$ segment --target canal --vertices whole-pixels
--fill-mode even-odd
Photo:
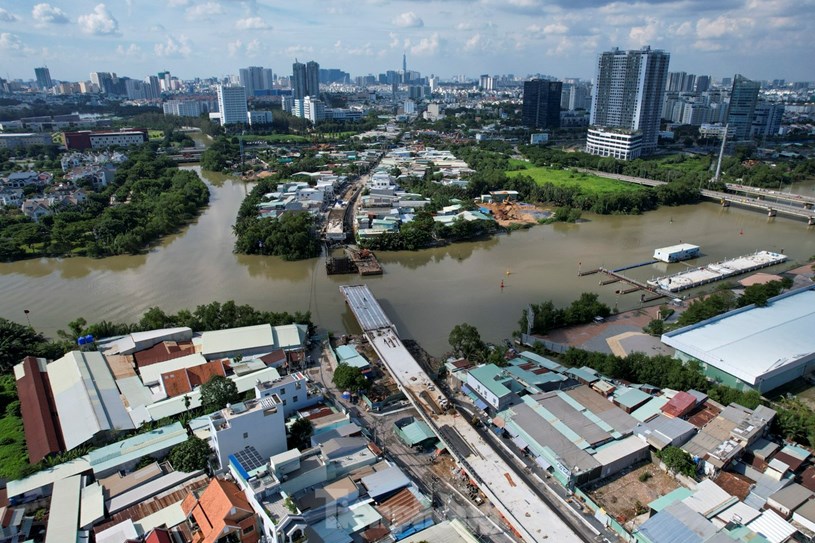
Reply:
[[[447,337],[452,326],[465,321],[478,327],[486,340],[499,341],[514,330],[526,304],[550,299],[563,305],[585,291],[597,292],[610,305],[617,303],[621,311],[639,306],[639,294],[615,296],[616,285],[598,286],[599,275],[577,277],[578,263],[585,269],[601,266],[612,267],[649,260],[655,248],[685,241],[702,246],[701,264],[763,249],[787,253],[797,263],[815,255],[815,230],[801,222],[780,217],[769,221],[763,214],[736,208],[723,209],[712,203],[661,209],[638,216],[599,216],[587,214],[583,223],[540,226],[484,240],[413,252],[378,253],[386,273],[381,277],[327,276],[322,258],[288,263],[277,258],[234,254],[232,228],[239,205],[249,189],[243,182],[217,174],[203,172],[211,190],[211,204],[196,222],[141,255],[106,258],[39,259],[0,264],[0,316],[24,323],[26,308],[34,328],[50,335],[80,315],[91,322],[103,320],[132,322],[153,305],[172,312],[212,301],[232,300],[272,311],[310,310],[316,323],[334,333],[358,330],[338,291],[339,284],[366,282],[399,328],[401,337],[417,339],[432,354],[441,355],[447,348]],[[680,271],[686,264],[654,265],[635,270],[638,279]],[[795,188],[815,196],[815,183],[806,183]]]

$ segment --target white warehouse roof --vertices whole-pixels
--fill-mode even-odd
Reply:
[[[202,332],[202,355],[206,356],[268,347],[268,350],[274,350],[275,342],[271,324],[262,324],[253,326]]]
[[[53,393],[56,407],[66,449],[70,450],[93,438],[95,434],[101,431],[116,429],[120,430],[133,429],[134,425],[125,408],[110,370],[103,355],[95,351],[73,351],[47,365],[48,377]]]
[[[749,384],[756,385],[762,378],[787,369],[791,365],[810,357],[815,351],[815,293],[815,286],[782,294],[772,299],[767,307],[750,307],[738,309],[662,336],[662,342],[711,366],[719,369]]]

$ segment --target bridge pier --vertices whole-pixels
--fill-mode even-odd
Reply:
[[[771,208],[767,208],[768,210],[768,217],[774,217],[777,215],[777,211],[775,209]]]
[[[730,203],[729,201],[725,199],[721,199],[721,201],[720,202],[722,207],[730,207]]]
[[[808,226],[812,226],[815,225],[815,216],[810,216],[812,217],[809,217],[807,222]]]

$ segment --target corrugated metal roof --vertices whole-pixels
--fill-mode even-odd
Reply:
[[[813,492],[807,489],[801,485],[796,483],[792,483],[769,496],[768,500],[778,504],[789,510],[793,510],[801,505],[811,497],[813,496]]]
[[[649,508],[657,512],[661,511],[665,508],[675,503],[679,502],[692,495],[692,491],[684,487],[679,487],[648,504]]]
[[[668,399],[662,396],[654,397],[646,403],[631,413],[632,417],[641,422],[645,422],[661,413],[661,409],[668,401]]]
[[[290,324],[288,325],[282,325],[273,327],[275,343],[279,349],[293,349],[303,347],[307,334],[307,326],[298,324]]]
[[[47,365],[48,377],[53,393],[66,450],[70,450],[89,440],[98,432],[113,429],[133,429],[134,425],[124,406],[112,375],[102,354],[95,351],[72,351],[61,358]]]
[[[635,430],[636,434],[641,436],[657,449],[661,449],[668,445],[681,446],[691,438],[697,429],[691,424],[681,419],[671,418],[664,415],[659,415],[645,423],[640,423]]]
[[[654,543],[701,543],[715,534],[717,530],[713,524],[702,516],[685,505],[680,501],[665,508],[661,512],[647,520],[639,529],[639,533],[645,536],[650,541]]]
[[[732,522],[736,522],[740,524],[747,524],[756,518],[761,514],[760,511],[748,505],[741,501],[738,501],[731,506],[723,510],[716,515],[716,518],[720,520],[726,524]]]
[[[486,364],[469,370],[469,374],[486,388],[493,394],[500,399],[510,394],[511,390],[502,383],[508,378],[503,375],[503,369],[493,364]]]
[[[63,543],[67,541],[76,541],[78,536],[78,523],[80,515],[81,483],[81,476],[75,475],[55,482],[51,502],[45,539],[45,543]]]
[[[758,518],[747,524],[747,527],[753,531],[767,538],[772,543],[783,543],[797,531],[797,529],[772,510],[765,510]]]
[[[201,337],[202,345],[201,353],[206,356],[264,348],[270,351],[276,348],[275,342],[271,325],[267,324],[203,332]]]
[[[372,498],[376,499],[380,496],[387,494],[409,485],[410,481],[400,468],[394,466],[388,468],[362,478],[361,481]]]
[[[594,455],[594,459],[604,466],[610,465],[619,460],[638,453],[648,450],[648,445],[633,435],[620,440],[599,447]]]
[[[428,440],[437,439],[436,435],[428,425],[423,421],[418,419],[400,429],[407,440],[409,446],[413,446]]]
[[[683,503],[692,509],[708,518],[713,517],[725,508],[730,506],[739,500],[725,491],[708,478],[697,484],[697,488],[693,495],[683,500]]]
[[[105,517],[103,488],[97,481],[81,489],[81,503],[79,525],[81,528],[89,527]]]
[[[614,399],[620,406],[631,409],[651,398],[651,395],[636,388],[628,388],[621,391],[619,389],[614,395]]]
[[[786,293],[772,299],[766,307],[754,307],[735,310],[691,326],[663,335],[663,342],[708,364],[751,384],[756,384],[760,377],[794,364],[815,352],[815,334],[810,333],[815,327],[815,287],[810,287]]]
[[[170,448],[187,440],[187,433],[180,421],[175,423],[144,433],[92,451],[88,454],[89,460],[94,473],[99,473],[143,457],[152,455]]]
[[[207,360],[200,354],[196,353],[154,364],[140,368],[140,374],[143,384],[150,385],[157,383],[161,380],[161,375],[165,373],[176,371],[181,369],[195,367],[207,363]]]

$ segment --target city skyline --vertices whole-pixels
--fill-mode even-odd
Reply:
[[[154,2],[79,0],[22,5],[11,0],[0,0],[0,77],[34,79],[34,66],[49,66],[53,80],[85,80],[91,71],[108,71],[137,78],[166,69],[183,79],[236,74],[241,66],[261,65],[287,76],[294,58],[314,59],[323,66],[340,68],[358,76],[401,68],[403,52],[407,54],[407,68],[445,78],[461,74],[476,77],[482,73],[526,75],[537,73],[591,79],[598,52],[611,48],[635,49],[647,44],[672,53],[672,69],[727,78],[739,72],[753,79],[815,80],[815,70],[805,60],[815,41],[807,29],[815,24],[815,2],[726,0],[711,5],[701,0],[647,0],[635,3],[594,0],[428,0],[424,1],[350,0],[308,1],[282,7],[265,0],[169,0],[161,5]]]

